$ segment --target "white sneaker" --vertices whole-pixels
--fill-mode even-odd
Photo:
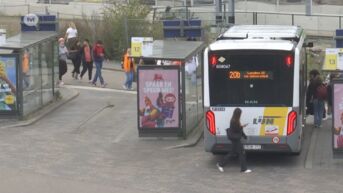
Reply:
[[[107,83],[105,83],[100,86],[103,88],[105,88],[107,85]]]
[[[218,162],[216,165],[218,169],[220,172],[224,172],[223,166],[222,168],[219,164]]]
[[[246,170],[242,173],[251,173],[253,171],[249,169]]]
[[[122,85],[122,86],[126,91],[128,89],[126,85]]]
[[[60,87],[64,86],[64,82],[62,81],[59,82],[59,87]]]

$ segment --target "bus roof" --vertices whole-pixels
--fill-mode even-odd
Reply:
[[[276,50],[291,51],[295,46],[294,42],[290,41],[282,40],[278,40],[258,39],[244,39],[240,40],[223,40],[217,41],[213,43],[209,46],[210,50],[216,51],[217,50]]]
[[[230,28],[219,37],[218,39],[235,39],[256,38],[260,38],[281,39],[299,39],[302,34],[303,30],[302,28],[297,26],[275,25],[235,25]]]

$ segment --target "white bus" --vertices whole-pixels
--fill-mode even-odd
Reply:
[[[208,46],[204,52],[204,106],[206,122],[204,129],[204,136],[205,150],[215,154],[230,151],[230,142],[226,136],[226,130],[229,126],[233,110],[237,107],[242,109],[241,123],[249,125],[243,129],[248,138],[244,143],[244,148],[249,151],[282,152],[289,152],[293,154],[299,154],[301,150],[303,129],[305,122],[305,95],[307,83],[306,78],[306,69],[305,34],[302,28],[295,26],[255,25],[244,25],[240,26],[234,26],[218,37],[216,41]]]

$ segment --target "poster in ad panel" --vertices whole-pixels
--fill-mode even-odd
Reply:
[[[161,68],[149,69],[145,69],[141,68],[139,71],[139,86],[138,90],[139,94],[139,128],[179,128],[179,90],[178,73],[178,69],[165,69]]]
[[[343,82],[337,82],[333,84],[333,109],[334,113],[333,122],[333,149],[336,150],[343,150]]]
[[[16,109],[16,57],[14,56],[0,56],[0,111],[15,111]]]

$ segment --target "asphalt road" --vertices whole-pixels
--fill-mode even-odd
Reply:
[[[215,165],[219,157],[204,151],[202,139],[195,147],[174,149],[167,148],[176,144],[177,139],[142,139],[138,138],[136,118],[136,96],[134,92],[115,89],[104,89],[92,87],[79,87],[80,96],[74,99],[31,126],[5,129],[0,130],[0,192],[64,192],[121,192],[125,193],[148,192],[186,193],[199,192],[203,193],[214,192],[312,192],[334,192],[341,193],[343,189],[342,167],[322,167],[314,161],[311,169],[305,169],[306,156],[310,145],[312,127],[306,127],[304,148],[300,156],[265,154],[248,154],[248,165],[254,171],[250,174],[243,174],[239,172],[239,163],[234,161],[226,167],[224,173],[219,173]],[[120,78],[121,72],[105,71],[105,74]],[[72,80],[75,86],[78,80]],[[106,76],[107,81],[113,80]]]

